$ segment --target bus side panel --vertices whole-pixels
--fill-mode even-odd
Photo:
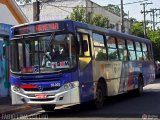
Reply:
[[[120,81],[122,80],[123,82],[122,78],[120,78],[121,76],[122,62],[119,62],[115,61],[117,62],[107,61],[108,62],[104,61],[93,61],[93,79],[96,84],[97,84],[98,80],[101,78],[102,78],[106,81],[107,89],[107,94],[108,96],[115,95],[119,93]],[[96,86],[94,87],[96,88]],[[96,91],[96,89],[94,90]]]
[[[155,74],[154,63],[150,61],[146,61],[148,62],[143,62],[142,65],[142,75],[143,73],[144,86],[154,81],[155,77]]]
[[[86,102],[94,99],[93,83],[93,76],[92,63],[90,60],[89,64],[86,65],[84,69],[80,70],[79,69],[79,74],[80,88],[80,101],[82,102]]]
[[[127,77],[127,79],[125,83],[125,86],[127,86],[127,91],[128,91],[138,88],[138,79],[141,73],[144,81],[144,87],[147,83],[148,84],[154,80],[154,67],[152,63],[152,62],[136,61],[132,61],[134,62],[125,62],[123,63],[127,65],[122,65],[124,66],[122,69],[122,75],[124,75],[124,73]],[[128,67],[125,67],[127,66],[128,63]],[[122,88],[121,86],[120,89]]]
[[[143,74],[144,78],[144,85],[154,80],[154,67],[152,63],[148,62],[143,62],[133,61],[135,62],[127,61],[113,61],[115,62],[110,61],[104,62],[106,61],[94,61],[93,64],[93,80],[96,84],[100,78],[104,78],[106,81],[107,86],[107,90],[108,96],[116,95],[122,93],[138,88],[138,78],[141,73]],[[95,88],[97,87],[95,86],[94,86]],[[96,89],[95,90],[96,92]]]

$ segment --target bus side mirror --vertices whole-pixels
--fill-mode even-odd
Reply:
[[[83,40],[83,52],[87,52],[88,50],[88,44],[87,40]]]

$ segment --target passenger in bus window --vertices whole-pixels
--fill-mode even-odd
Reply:
[[[44,56],[43,55],[42,64],[43,67],[46,66],[47,61],[50,62],[51,62],[51,59],[50,52],[46,52]]]
[[[56,59],[59,57],[60,53],[59,48],[56,46],[54,48],[53,46],[51,53],[50,51],[51,61],[57,60]]]
[[[45,53],[44,57],[43,55],[42,66],[46,66],[46,63],[49,62],[51,63],[52,62],[57,59],[60,53],[59,54],[59,50],[57,46],[53,47],[52,44],[50,48],[51,48],[51,49]]]

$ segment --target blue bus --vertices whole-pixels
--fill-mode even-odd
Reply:
[[[125,93],[129,91],[134,90],[137,95],[141,95],[143,92],[143,87],[153,81],[154,81],[155,75],[152,46],[150,40],[119,32],[83,23],[70,20],[63,20],[59,21],[49,21],[29,23],[12,27],[10,39],[11,43],[10,50],[10,72],[12,99],[12,104],[38,104],[46,111],[54,110],[55,107],[60,105],[69,106],[91,101],[96,108],[100,108],[103,106],[105,97]]]

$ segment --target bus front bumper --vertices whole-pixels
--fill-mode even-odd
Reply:
[[[23,89],[15,90],[14,86],[13,85],[11,86],[12,96],[12,104],[26,104],[24,103],[31,104],[48,104],[63,105],[78,104],[80,103],[80,99],[79,86],[77,81],[76,85],[71,88],[65,88],[63,85],[60,89],[52,91],[35,92],[24,91]]]

